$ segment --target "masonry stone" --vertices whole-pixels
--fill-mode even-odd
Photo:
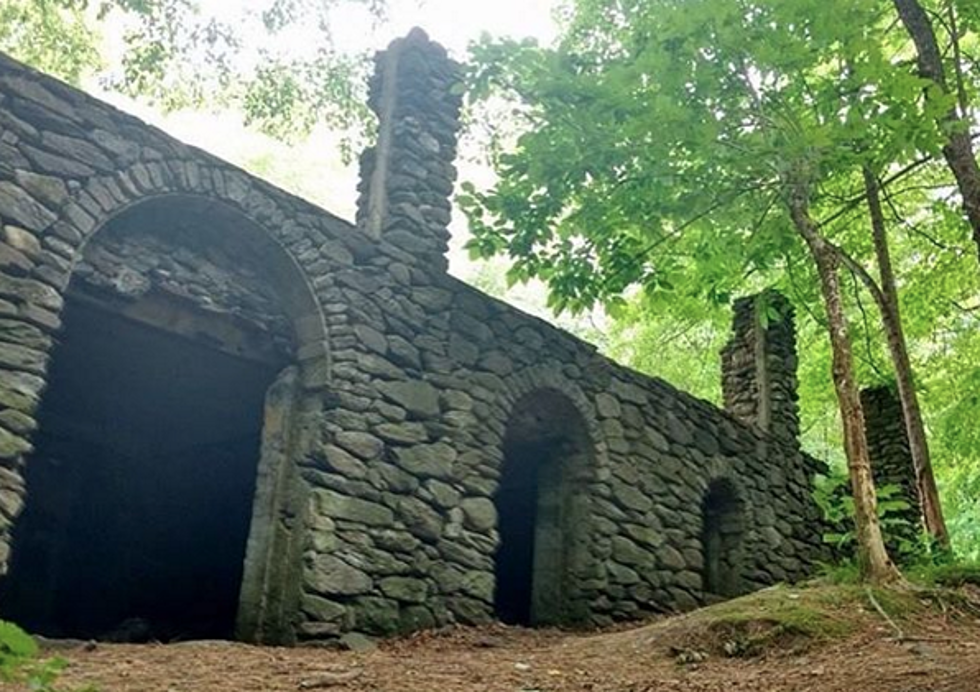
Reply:
[[[337,519],[343,519],[371,526],[390,526],[394,517],[390,509],[379,504],[329,490],[316,489],[313,493],[317,511],[325,516]]]
[[[429,438],[429,434],[423,424],[409,421],[389,423],[378,424],[374,429],[375,433],[381,438],[389,442],[405,445],[409,445],[426,442]],[[384,411],[384,404],[378,404],[380,410]]]
[[[304,594],[301,600],[301,608],[303,612],[317,622],[324,623],[329,623],[340,619],[346,614],[347,610],[344,606],[321,597],[309,594]]]
[[[397,505],[401,519],[412,534],[425,542],[433,542],[439,539],[443,532],[444,520],[437,510],[430,505],[416,498],[408,497],[399,500]]]
[[[426,602],[428,594],[428,586],[424,580],[408,577],[389,577],[379,581],[379,589],[388,597],[403,602],[420,604]]]
[[[380,383],[378,387],[382,394],[398,405],[402,406],[411,414],[421,417],[429,417],[437,415],[439,411],[438,398],[438,392],[433,386],[423,381],[405,381],[399,382]]]
[[[467,527],[477,531],[488,531],[496,526],[498,517],[496,507],[490,499],[482,497],[475,498],[465,498],[460,504],[464,514]]]
[[[441,442],[428,445],[417,445],[395,449],[394,454],[397,463],[405,470],[418,477],[449,478],[453,476],[453,463],[457,456],[456,450],[448,444]]]
[[[369,592],[372,585],[372,579],[364,572],[351,566],[339,559],[330,555],[318,555],[312,561],[307,570],[305,582],[314,592],[327,595],[338,595],[347,596]]]
[[[378,457],[381,453],[384,447],[384,443],[374,436],[369,434],[355,431],[344,431],[336,434],[336,443],[358,458],[369,461]]]
[[[326,445],[322,451],[322,456],[328,468],[348,478],[362,478],[367,475],[368,470],[366,465],[362,461],[343,449],[339,447],[331,445]]]

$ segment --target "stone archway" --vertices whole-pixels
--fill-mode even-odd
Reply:
[[[704,494],[701,507],[702,520],[703,576],[704,592],[713,598],[730,598],[741,594],[745,591],[742,577],[743,547],[745,528],[745,504],[735,484],[729,479],[722,478],[710,482]]]
[[[102,636],[123,621],[135,619],[156,638],[233,635],[254,639],[288,639],[283,620],[288,591],[297,580],[270,565],[294,564],[295,541],[279,529],[281,514],[295,515],[302,505],[293,491],[291,423],[303,394],[301,368],[323,369],[327,357],[319,308],[295,263],[263,229],[229,205],[201,196],[165,195],[133,203],[104,223],[76,256],[55,346],[26,471],[27,507],[16,523],[11,572],[3,585],[3,611],[38,631],[75,636]]]
[[[582,415],[567,396],[555,389],[541,389],[525,395],[515,403],[507,423],[503,444],[504,458],[499,486],[494,497],[499,519],[498,527],[500,542],[495,558],[495,609],[497,617],[508,623],[534,626],[568,624],[578,620],[575,576],[589,559],[588,536],[588,488],[595,460],[594,450]]]

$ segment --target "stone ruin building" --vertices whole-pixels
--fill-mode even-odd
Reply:
[[[809,489],[818,464],[799,450],[792,318],[788,305],[771,295],[783,319],[764,321],[753,298],[738,302],[731,343],[724,349],[724,410],[609,361],[588,344],[448,276],[446,258],[459,110],[458,67],[418,29],[379,55],[370,99],[379,121],[377,144],[363,155],[357,223],[345,221],[11,59],[0,56],[0,569],[0,615],[51,636],[101,636],[129,618],[145,618],[160,638],[232,636],[258,642],[309,643],[495,619],[526,625],[599,625],[697,605],[805,575],[822,553],[818,513]]]

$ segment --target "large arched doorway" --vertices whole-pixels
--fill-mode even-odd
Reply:
[[[40,410],[33,453],[26,462],[27,502],[15,528],[10,572],[2,585],[2,613],[31,630],[52,636],[172,639],[233,636],[238,609],[248,540],[253,518],[266,392],[280,371],[296,358],[291,301],[298,290],[283,286],[281,251],[245,218],[218,204],[171,196],[141,203],[110,220],[89,242],[72,275]]]
[[[498,618],[509,624],[542,625],[570,624],[582,618],[583,604],[577,598],[577,577],[589,559],[588,535],[588,486],[593,465],[592,447],[582,415],[565,395],[550,388],[527,395],[514,406],[505,434],[502,474],[495,498],[499,519],[500,544],[495,559],[495,610]]]
[[[720,598],[730,598],[744,593],[742,578],[742,549],[744,530],[744,504],[734,483],[727,479],[718,479],[709,484],[702,501],[702,539],[704,568],[703,573],[704,590],[709,597]]]

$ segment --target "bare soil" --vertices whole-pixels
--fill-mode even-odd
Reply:
[[[636,627],[588,634],[506,627],[455,628],[382,643],[376,650],[358,653],[311,648],[272,648],[225,642],[191,642],[163,645],[98,644],[55,652],[70,661],[62,682],[66,689],[94,683],[101,692],[277,692],[326,689],[344,692],[449,692],[453,691],[500,692],[804,691],[839,692],[980,692],[980,621],[975,608],[963,608],[961,602],[921,598],[866,598],[864,591],[834,589],[781,589]]]

